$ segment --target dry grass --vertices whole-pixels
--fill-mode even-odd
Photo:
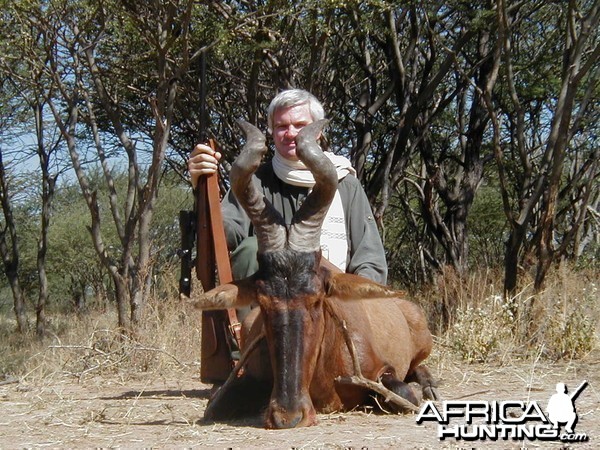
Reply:
[[[125,378],[134,374],[145,374],[159,376],[166,373],[199,369],[200,353],[200,316],[198,312],[186,310],[178,299],[151,299],[146,308],[144,321],[136,330],[135,336],[124,335],[116,326],[117,320],[115,312],[92,311],[84,315],[54,315],[49,327],[52,331],[41,342],[31,335],[18,336],[11,332],[14,328],[14,322],[4,317],[0,325],[1,341],[0,375],[25,379],[33,382],[40,379],[49,380],[66,376],[80,380],[103,375]]]
[[[416,426],[413,416],[377,415],[368,410],[319,416],[320,426],[297,430],[270,431],[261,429],[261,421],[208,424],[201,421],[210,390],[198,380],[200,353],[200,314],[184,310],[178,300],[153,298],[149,301],[144,320],[134,337],[124,337],[117,330],[115,312],[93,311],[81,317],[53,315],[51,328],[55,333],[40,343],[31,336],[15,336],[13,319],[0,317],[0,373],[15,376],[19,383],[0,385],[0,399],[5,413],[0,422],[0,448],[26,448],[46,446],[56,448],[129,447],[276,448],[456,448],[456,442],[440,442],[433,425]],[[474,273],[466,282],[447,274],[422,300],[433,318],[439,304],[454,304],[451,326],[444,330],[442,324],[435,322],[436,344],[428,365],[439,381],[443,399],[535,399],[545,403],[558,380],[574,387],[584,379],[591,384],[576,404],[581,420],[577,429],[590,434],[599,427],[598,352],[588,353],[587,348],[597,348],[597,341],[583,323],[597,324],[599,304],[593,278],[562,269],[533,304],[527,285],[514,300],[519,307],[516,321],[497,293],[501,287],[494,273]],[[480,448],[507,448],[507,442],[485,442]],[[512,330],[525,330],[533,321],[540,325],[525,335]],[[577,448],[596,448],[595,439]],[[526,313],[521,310],[522,305],[531,305]]]
[[[473,272],[464,281],[451,272],[443,274],[433,288],[412,299],[423,305],[430,317],[430,323],[436,339],[435,364],[444,364],[439,358],[506,365],[518,360],[535,360],[540,358],[551,361],[583,358],[598,347],[598,320],[600,316],[600,301],[594,275],[575,271],[563,266],[553,274],[542,294],[533,295],[531,284],[525,283],[515,298],[506,301],[501,297],[502,287],[500,275],[491,271]],[[92,311],[84,315],[52,315],[49,337],[40,342],[30,335],[20,336],[14,333],[15,325],[12,317],[0,316],[0,376],[32,380],[49,380],[66,376],[80,380],[105,375],[123,378],[147,375],[157,376],[200,369],[200,313],[185,309],[174,294],[171,298],[151,298],[147,305],[142,323],[136,331],[135,337],[124,336],[116,327],[116,311]]]
[[[4,414],[0,421],[0,448],[90,448],[95,447],[112,448],[283,448],[328,449],[361,448],[391,448],[453,449],[462,444],[453,440],[439,441],[434,424],[415,425],[415,415],[376,414],[371,410],[359,410],[346,413],[319,414],[319,426],[292,430],[263,430],[259,419],[221,423],[205,423],[200,420],[206,407],[208,389],[189,373],[174,372],[170,377],[130,376],[123,380],[107,375],[87,378],[83,384],[68,378],[42,383],[21,382],[17,385],[0,386],[0,396]],[[590,434],[593,439],[586,445],[576,445],[578,449],[598,448],[595,431],[599,427],[600,396],[597,363],[550,363],[539,360],[517,362],[513,365],[501,367],[495,364],[469,364],[443,356],[437,357],[438,366],[432,368],[441,378],[441,393],[445,400],[536,400],[545,405],[557,381],[564,382],[571,387],[586,379],[591,384],[576,403],[581,419],[577,430]],[[477,448],[534,448],[540,445],[535,442],[518,443],[503,441],[495,442],[477,442]],[[545,443],[539,448],[560,448]]]
[[[532,283],[526,280],[513,298],[504,299],[502,295],[502,283],[499,274],[489,270],[471,273],[466,279],[462,279],[450,270],[444,273],[433,288],[415,300],[424,306],[430,318],[430,325],[436,336],[438,347],[442,348],[444,353],[459,357],[466,362],[485,362],[507,364],[519,360],[534,360],[541,358],[550,361],[580,359],[598,348],[598,337],[600,313],[600,295],[596,284],[597,274],[573,270],[564,265],[551,275],[543,292],[534,293]]]

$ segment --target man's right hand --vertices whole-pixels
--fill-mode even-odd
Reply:
[[[187,163],[191,181],[193,188],[195,188],[198,182],[199,177],[215,173],[218,168],[218,162],[222,156],[220,152],[214,151],[210,146],[203,144],[198,144],[191,153]]]

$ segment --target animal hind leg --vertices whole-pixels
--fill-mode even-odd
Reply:
[[[423,365],[419,365],[410,372],[405,379],[406,382],[414,382],[418,383],[421,387],[423,392],[423,398],[430,400],[439,400],[440,396],[437,389],[438,387],[437,381],[434,378],[427,367]]]

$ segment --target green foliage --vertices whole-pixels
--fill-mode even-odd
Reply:
[[[553,360],[566,359],[579,359],[584,357],[594,350],[598,344],[597,336],[598,330],[598,320],[600,316],[599,304],[600,294],[596,281],[585,280],[581,275],[573,276],[568,270],[566,279],[564,268],[559,279],[553,279],[552,287],[540,295],[543,304],[539,305],[539,311],[534,320],[544,324],[539,330],[536,339],[545,356]]]
[[[49,237],[48,266],[52,295],[60,309],[72,309],[78,296],[86,295],[88,303],[104,303],[104,296],[111,283],[106,270],[101,264],[93,247],[89,229],[90,225],[90,216],[77,184],[68,182],[58,190]],[[189,208],[192,203],[190,193],[172,180],[166,179],[155,209],[152,231],[152,242],[155,272],[160,274],[164,268],[173,269],[172,261],[176,258],[176,250],[179,246],[179,231],[177,219],[179,210]],[[99,184],[98,196],[102,213],[101,222],[109,257],[118,258],[119,241],[110,213],[106,190]],[[126,174],[114,173],[119,193],[125,191],[118,186],[126,183]]]
[[[51,286],[53,304],[63,310],[71,310],[76,307],[76,301],[87,294],[91,297],[89,301],[104,294],[99,287],[108,284],[108,280],[92,244],[91,236],[89,232],[90,220],[89,212],[77,185],[73,184],[65,184],[58,189],[49,234],[48,265],[49,282]],[[119,244],[114,232],[107,234],[109,248]],[[110,217],[105,217],[105,222]]]
[[[468,218],[469,242],[469,263],[471,267],[494,267],[502,264],[507,231],[506,217],[504,213],[500,191],[493,179],[489,179],[488,183],[479,189]]]
[[[168,176],[163,179],[162,186],[154,213],[152,231],[153,256],[155,264],[155,273],[163,278],[169,278],[169,274],[177,276],[179,268],[179,258],[176,253],[181,245],[181,239],[178,219],[180,210],[192,210],[194,202],[192,191],[186,186],[182,186],[178,179],[172,176]],[[171,290],[170,294],[177,294]]]
[[[600,242],[593,242],[587,247],[585,252],[576,260],[576,265],[579,270],[585,271],[600,272]]]
[[[564,359],[569,360],[582,358],[589,354],[595,347],[596,343],[596,323],[580,309],[574,309],[565,316],[558,315],[549,321],[549,328],[546,334],[546,339],[550,343],[548,351],[552,356],[553,359]]]
[[[62,183],[57,189],[49,233],[49,245],[47,257],[47,271],[49,279],[50,310],[71,311],[76,307],[103,305],[111,285],[106,269],[101,265],[93,246],[89,229],[91,221],[89,213],[76,181]],[[166,177],[155,208],[152,231],[152,250],[154,270],[157,275],[178,270],[176,251],[180,244],[178,214],[180,209],[189,209],[193,203],[190,190],[181,186],[177,179]],[[35,300],[38,282],[36,260],[38,233],[38,197],[32,192],[29,196],[23,198],[15,211],[20,236],[21,264],[20,270],[21,280],[30,300]],[[102,184],[97,183],[102,215],[101,221],[106,245],[111,257],[118,257],[119,241],[110,214],[106,192]],[[10,315],[12,299],[4,276],[0,296],[1,313]],[[117,185],[126,183],[126,174],[115,174]],[[174,290],[166,288],[165,295],[175,295]],[[77,305],[77,301],[83,300],[83,304]]]
[[[37,284],[37,267],[36,258],[39,223],[39,203],[37,183],[37,174],[26,171],[19,173],[15,170],[13,163],[4,167],[7,171],[8,195],[11,199],[12,213],[14,218],[18,240],[17,244],[20,253],[19,258],[19,268],[20,280],[23,288],[32,293]],[[6,289],[2,301],[8,304],[12,303],[10,290]],[[0,277],[2,287],[8,286],[6,274],[2,271]],[[6,224],[4,212],[0,209],[0,225],[5,228]],[[6,234],[7,245],[11,246],[10,235]]]
[[[518,302],[516,307],[509,302],[503,301],[501,296],[497,295],[486,299],[478,306],[462,305],[457,308],[455,322],[449,330],[446,338],[453,350],[466,362],[488,362],[499,359],[504,352],[508,352],[511,347],[523,349],[522,356],[533,355],[537,352],[550,360],[568,360],[584,358],[597,347],[597,320],[599,311],[595,303],[598,299],[598,290],[593,283],[583,299],[549,301],[544,294],[538,301],[548,301],[532,319],[527,308],[528,302]]]
[[[79,88],[89,92],[101,130],[100,137],[116,173],[123,159],[110,159],[125,153],[107,113],[102,109],[85,62],[85,44],[70,42],[76,23],[80,34],[91,45],[111,100],[122,114],[125,130],[137,143],[136,161],[146,165],[161,119],[152,108],[165,84],[177,83],[176,112],[170,127],[171,163],[181,166],[199,136],[199,61],[191,56],[208,45],[207,102],[210,130],[222,147],[225,162],[230,162],[239,150],[240,134],[233,121],[247,117],[264,127],[267,104],[274,93],[285,87],[307,87],[323,100],[332,123],[326,132],[334,150],[362,162],[362,178],[376,207],[389,200],[383,219],[391,282],[421,287],[432,281],[445,262],[443,247],[424,218],[424,188],[435,166],[447,189],[442,200],[440,185],[432,187],[431,199],[452,231],[454,209],[468,179],[460,177],[473,168],[473,161],[464,159],[463,148],[469,142],[470,106],[475,103],[483,67],[491,61],[496,40],[495,12],[487,2],[442,1],[437,2],[336,0],[296,2],[158,2],[71,0],[1,0],[0,68],[2,133],[10,118],[10,130],[34,130],[27,102],[59,92],[48,76],[52,71],[71,88],[76,73],[83,73]],[[526,119],[530,167],[524,167],[515,150],[514,106],[508,93],[506,66],[503,61],[491,102],[502,117],[502,144],[513,212],[527,199],[533,188],[526,172],[538,170],[559,88],[565,45],[565,8],[575,3],[583,11],[589,2],[523,2],[510,18],[510,34],[516,88]],[[67,310],[77,295],[106,297],[107,277],[90,242],[90,215],[77,184],[71,179],[59,183],[51,224],[48,260],[52,305]],[[508,231],[500,197],[497,167],[485,166],[481,183],[474,188],[471,209],[466,211],[470,268],[501,265]],[[168,172],[161,186],[152,224],[152,268],[159,276],[174,270],[175,250],[179,245],[178,211],[193,204],[187,185]],[[39,234],[39,179],[23,173],[32,183],[19,185],[16,211],[21,243],[21,276],[30,297],[35,296],[37,239]],[[77,149],[100,203],[103,235],[109,258],[119,258],[121,245],[111,218],[102,172],[88,165],[98,156],[90,139],[90,113],[79,98],[80,123],[76,126]],[[597,101],[588,111],[575,134],[580,146],[566,155],[567,165],[573,166],[597,147]],[[573,214],[569,209],[571,197],[566,195],[560,200],[554,237],[567,235]],[[491,161],[492,134],[489,123],[474,154],[487,164]],[[466,358],[485,359],[496,350],[497,336],[474,343],[478,350]],[[459,322],[486,324],[480,305],[464,312]],[[0,144],[20,155],[32,149],[3,134]],[[580,257],[581,266],[597,268],[597,245]],[[572,317],[566,329],[588,331],[581,317]],[[122,206],[126,167],[115,175]],[[70,165],[69,155],[59,148],[57,171]],[[560,189],[579,186],[566,171]],[[70,116],[63,101],[53,98],[64,119]],[[424,142],[430,145],[428,160],[418,154]],[[456,51],[461,36],[477,36]],[[394,167],[384,179],[378,169],[392,163]],[[60,55],[54,68],[47,65],[49,55]],[[576,113],[584,98],[582,89],[577,94]],[[423,101],[418,97],[429,88],[434,92]],[[184,13],[190,4],[192,19],[186,23]],[[447,61],[451,69],[434,78]],[[385,192],[376,185],[385,181],[391,188]],[[598,83],[588,98],[598,98]],[[3,305],[11,293],[3,289]],[[468,333],[456,338],[466,344]],[[393,21],[397,35],[390,34]]]
[[[600,312],[600,298],[594,271],[580,271],[565,263],[548,275],[548,287],[542,292],[534,293],[532,282],[523,283],[515,297],[503,298],[501,271],[482,267],[473,268],[467,275],[458,278],[453,270],[446,270],[430,285],[414,294],[414,300],[423,306],[429,318],[430,327],[440,339],[440,345],[449,349],[464,361],[470,363],[508,362],[514,359],[544,358],[551,361],[581,359],[598,349],[598,339]],[[445,320],[439,312],[445,306],[450,312],[450,320]]]

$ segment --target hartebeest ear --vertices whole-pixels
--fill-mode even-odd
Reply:
[[[394,297],[402,296],[402,293],[370,280],[358,275],[343,273],[333,273],[326,281],[325,288],[328,296],[333,296],[341,300],[358,300],[379,298]]]
[[[195,308],[203,310],[212,310],[219,309],[238,308],[250,305],[256,300],[255,282],[250,278],[245,279],[226,284],[221,285],[205,293],[197,295],[192,295],[189,301]]]

